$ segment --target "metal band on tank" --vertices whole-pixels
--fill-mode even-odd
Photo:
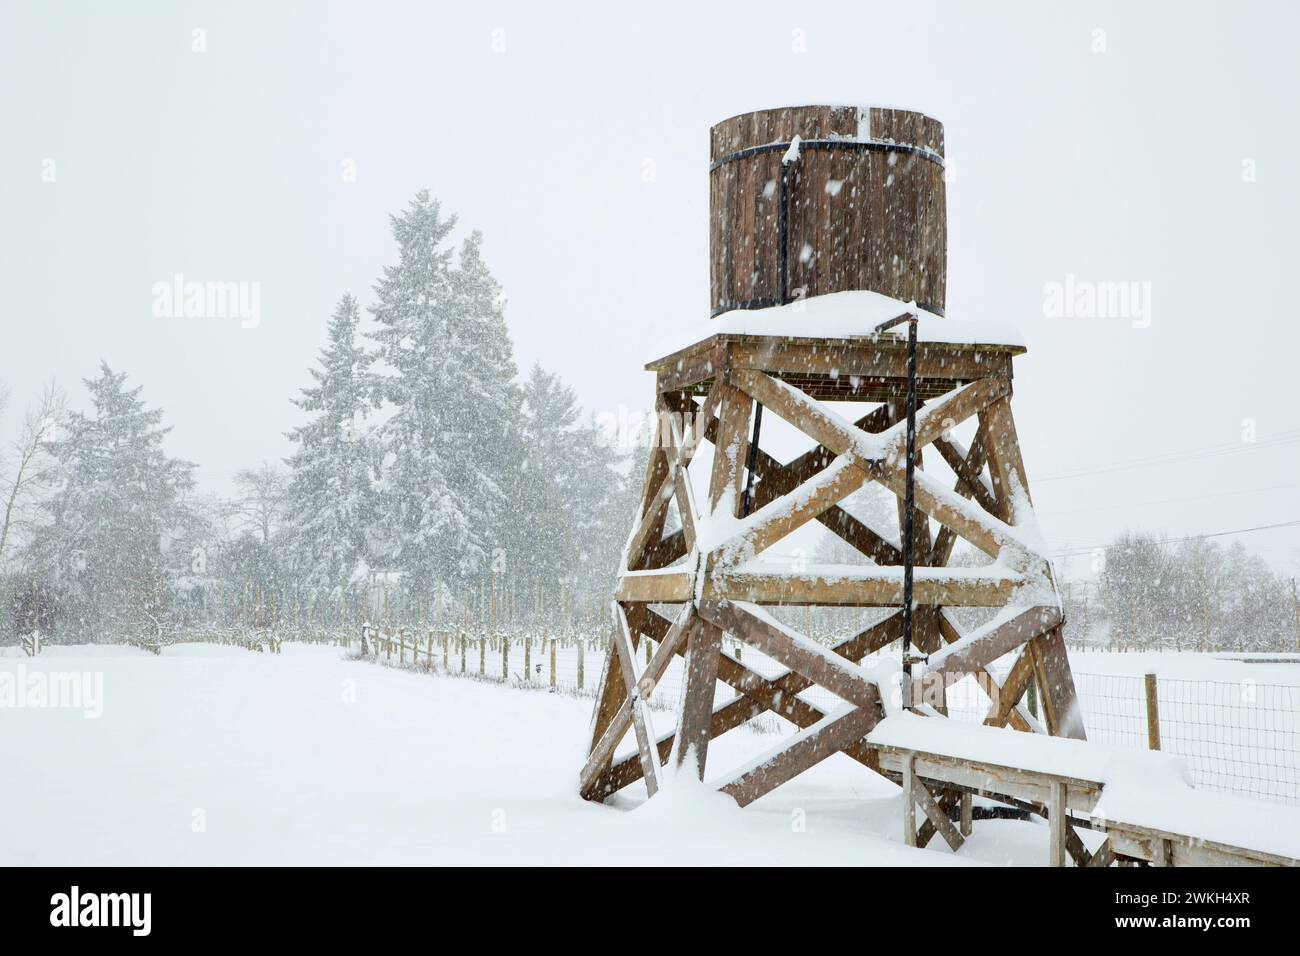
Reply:
[[[878,140],[865,140],[817,139],[819,140],[800,140],[799,149],[828,150],[840,149],[891,152],[896,152],[919,157],[932,162],[943,168],[945,164],[941,155],[923,147]],[[709,170],[711,172],[731,162],[751,156],[769,152],[789,150],[793,141],[787,141],[749,147],[724,156],[710,163]]]
[[[790,302],[781,302],[777,297],[766,297],[747,300],[723,303],[709,314],[711,319],[727,312],[741,310],[752,310],[768,308],[786,304]],[[944,317],[944,310],[929,303],[917,302],[917,308],[940,317]]]

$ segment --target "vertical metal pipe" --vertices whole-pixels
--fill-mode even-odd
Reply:
[[[741,517],[747,517],[752,509],[754,474],[756,464],[763,409],[762,402],[756,402],[752,434],[747,459],[747,471],[746,484],[742,504],[742,510]]]
[[[916,372],[917,316],[913,314],[908,317],[907,391],[906,396],[906,457],[904,510],[902,534],[903,563],[903,605],[902,609],[903,641],[902,662],[907,692],[911,695],[911,651],[913,639],[913,578],[914,562],[913,529],[915,500],[914,487],[916,418]]]

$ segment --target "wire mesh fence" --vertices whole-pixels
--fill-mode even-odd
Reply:
[[[1300,684],[1261,683],[1248,678],[1236,682],[1162,677],[1156,682],[1159,748],[1185,759],[1195,785],[1300,806]],[[1116,747],[1148,747],[1149,733],[1144,678],[1128,675],[1075,673],[1076,684],[1084,710],[1090,739]]]

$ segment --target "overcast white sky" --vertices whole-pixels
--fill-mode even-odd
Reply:
[[[338,295],[349,290],[369,305],[372,282],[394,255],[386,218],[425,186],[486,237],[485,254],[505,286],[520,368],[539,362],[573,382],[587,407],[611,414],[649,404],[652,380],[642,369],[663,330],[707,321],[707,129],[742,110],[806,102],[880,103],[922,109],[945,123],[950,163],[949,316],[1014,321],[1031,345],[1017,367],[1016,413],[1032,479],[1214,445],[1218,453],[1178,464],[1036,482],[1035,501],[1053,547],[1097,545],[1128,526],[1181,536],[1300,519],[1300,441],[1268,442],[1300,434],[1300,319],[1293,307],[1300,192],[1296,5],[1284,3],[718,3],[578,4],[1,2],[0,28],[0,296],[4,333],[0,375],[20,407],[54,376],[83,404],[81,382],[102,358],[127,371],[174,427],[170,451],[199,462],[202,482],[224,491],[235,468],[288,453],[282,433],[298,419],[288,399],[305,382]],[[194,279],[260,282],[261,323],[154,318],[151,285],[178,272]],[[1151,282],[1152,322],[1045,317],[1043,285],[1073,275],[1082,280]],[[1296,570],[1300,526],[1237,537],[1280,567]],[[206,52],[192,52],[194,29],[206,30]],[[355,161],[355,183],[340,176],[344,161]],[[1240,441],[1249,418],[1260,442]]]

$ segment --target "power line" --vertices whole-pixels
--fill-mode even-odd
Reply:
[[[1262,531],[1296,526],[1300,526],[1300,518],[1288,521],[1246,528],[1173,538],[1161,539],[1154,542],[1161,545]],[[1098,546],[1069,548],[1053,552],[1055,556],[1068,557],[1091,553],[1098,550],[1105,550],[1112,545],[1096,545]]]
[[[1258,488],[1209,493],[1202,495],[1134,502],[1125,502],[1119,505],[1107,505],[1041,513],[1038,517],[1043,518],[1102,511],[1107,512],[1129,507],[1142,507],[1172,503],[1183,503],[1221,497],[1249,494],[1257,494],[1272,491],[1300,487],[1300,482],[1292,482]]]
[[[1279,433],[1266,439],[1252,442],[1230,442],[1177,452],[1169,452],[1110,463],[1093,468],[1047,474],[1033,479],[1034,484],[1116,472],[1214,458],[1246,451],[1294,444],[1300,441],[1300,428]]]

